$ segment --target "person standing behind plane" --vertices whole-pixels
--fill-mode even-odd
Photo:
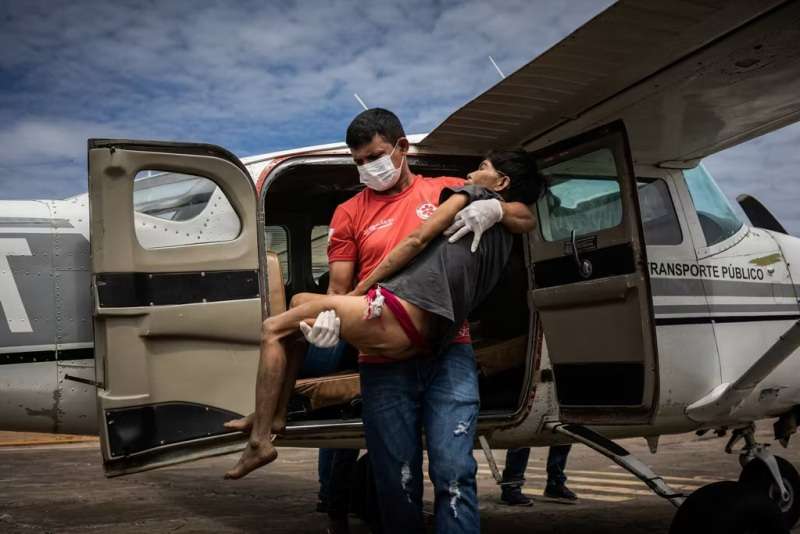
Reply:
[[[514,506],[532,506],[532,500],[521,492],[525,481],[525,475],[531,450],[530,448],[508,449],[506,456],[506,464],[503,472],[501,501],[506,504]],[[564,472],[568,455],[571,449],[571,445],[550,446],[547,462],[547,481],[544,492],[545,497],[571,501],[575,501],[579,498],[565,485],[567,478]]]
[[[480,532],[475,476],[477,467],[472,453],[479,407],[477,368],[466,323],[454,342],[438,358],[420,358],[403,361],[386,360],[365,354],[359,355],[365,436],[375,480],[384,530],[388,533],[424,532],[422,508],[422,427],[426,433],[430,476],[435,488],[436,530],[438,534]],[[435,211],[443,188],[463,185],[463,179],[450,177],[430,179],[412,174],[406,160],[409,145],[399,119],[389,111],[374,107],[361,113],[348,126],[346,140],[366,189],[336,208],[329,230],[330,292],[347,292],[379,265],[388,253]],[[535,224],[532,215],[523,203],[504,203],[493,199],[473,202],[457,215],[452,241],[473,231],[473,252],[483,232],[500,221],[513,233],[529,232]],[[327,336],[331,321],[318,321],[306,338],[313,343],[315,335]]]

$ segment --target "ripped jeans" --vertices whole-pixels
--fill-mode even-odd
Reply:
[[[476,482],[477,465],[473,453],[479,407],[478,379],[474,352],[469,344],[453,344],[440,356],[377,364],[361,364],[360,369],[366,442],[375,476],[383,526],[386,533],[420,533],[425,532],[422,515],[422,432],[424,428],[429,460],[429,475],[435,489],[435,518],[437,534],[460,533],[479,533],[480,527]]]

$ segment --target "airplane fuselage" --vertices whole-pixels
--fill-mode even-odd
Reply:
[[[687,416],[686,407],[721,383],[736,377],[800,317],[794,280],[800,278],[800,239],[742,225],[711,248],[695,246],[704,231],[682,171],[640,166],[636,172],[644,184],[657,182],[661,197],[642,198],[643,218],[669,215],[673,228],[666,231],[662,221],[647,236],[647,257],[658,346],[658,408],[650,424],[605,428],[608,436],[626,436],[683,432],[703,425]],[[62,201],[4,202],[0,226],[0,292],[3,314],[0,324],[0,427],[9,430],[96,434],[96,387],[85,382],[96,380],[93,354],[87,195]],[[796,353],[779,366],[738,409],[730,422],[752,420],[782,414],[800,402],[800,358]],[[541,431],[545,422],[558,419],[558,403],[553,381],[541,381],[532,386],[522,422],[495,428],[493,446],[546,445],[560,438]],[[137,212],[137,234],[141,242],[158,247],[192,242],[208,227],[182,223],[178,232],[168,221]],[[292,159],[291,152],[274,157],[251,158],[247,168],[260,188],[264,186],[272,170]],[[212,226],[220,227],[233,212],[212,194],[208,203],[216,206]],[[300,150],[297,154],[321,153],[347,155],[342,145]],[[528,369],[533,374],[550,367],[545,342],[538,367]],[[292,443],[313,445],[314,440],[289,439]],[[344,431],[341,445],[354,444]]]

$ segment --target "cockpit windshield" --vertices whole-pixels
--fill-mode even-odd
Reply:
[[[724,240],[736,234],[743,224],[736,214],[726,198],[702,164],[692,169],[683,171],[684,178],[693,201],[702,230],[706,240],[706,246],[711,246]]]

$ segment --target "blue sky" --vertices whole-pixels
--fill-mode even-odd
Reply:
[[[507,73],[525,64],[612,3],[604,0],[537,1],[511,0],[368,2],[349,0],[282,2],[137,1],[69,2],[0,0],[0,179],[0,198],[60,198],[86,191],[85,140],[90,137],[119,137],[198,141],[222,145],[241,156],[341,140],[348,121],[361,109],[351,94],[358,92],[370,106],[382,106],[396,111],[409,132],[427,132],[451,112],[498,81],[497,75],[487,58],[491,54]],[[764,201],[793,232],[800,235],[800,185],[795,174],[800,165],[800,127],[796,125],[709,158],[705,163],[729,197],[747,191]]]

